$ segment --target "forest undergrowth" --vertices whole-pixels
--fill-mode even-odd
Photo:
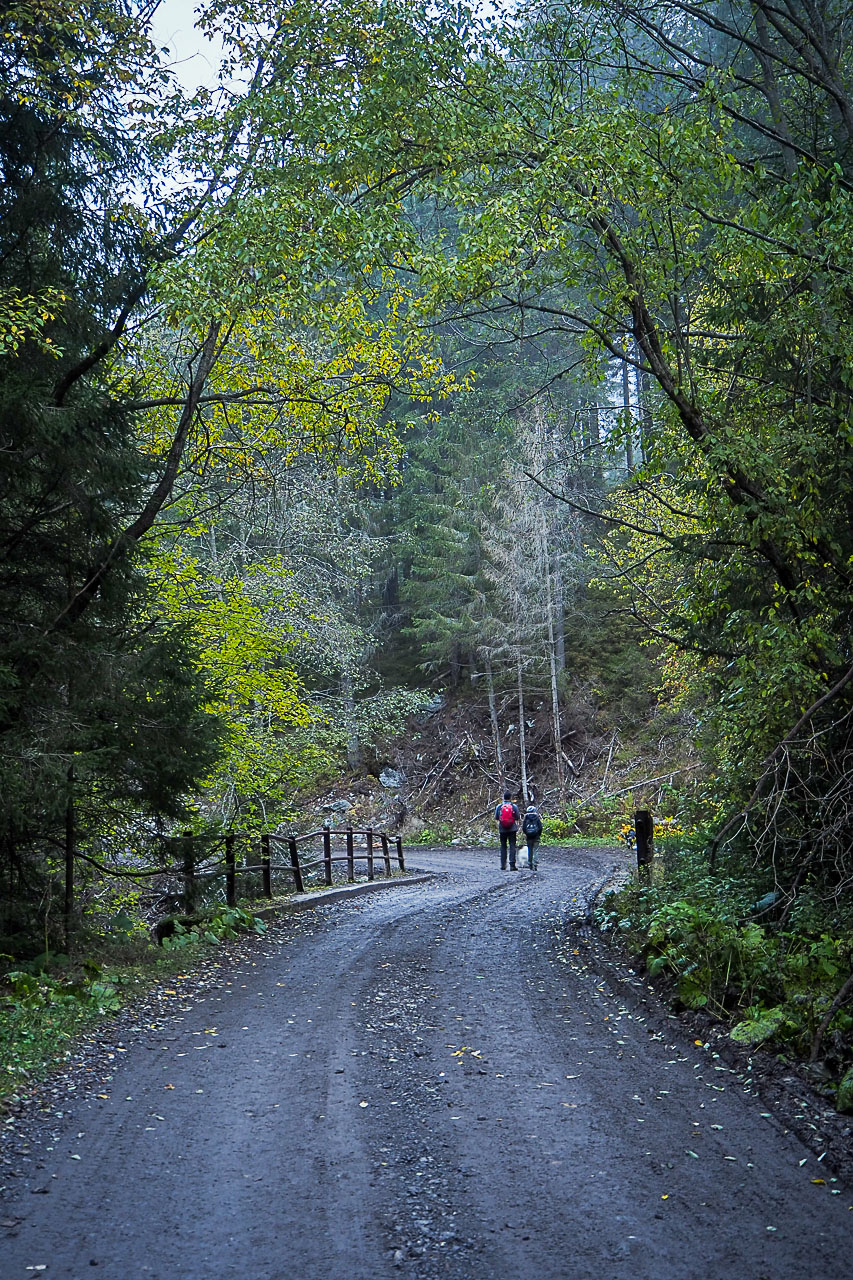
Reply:
[[[774,887],[773,868],[734,854],[711,868],[708,853],[709,834],[697,830],[691,838],[667,835],[657,841],[655,863],[603,897],[596,911],[596,924],[606,934],[619,937],[675,1009],[701,1010],[747,1050],[762,1048],[776,1053],[782,1060],[804,1064],[810,1082],[842,1112],[853,1112],[853,1014],[848,1007],[853,981],[853,913],[843,898],[827,899],[816,886],[808,886],[791,902]]]

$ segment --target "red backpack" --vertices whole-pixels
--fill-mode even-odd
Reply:
[[[508,829],[515,825],[515,818],[514,807],[510,802],[505,802],[500,806],[499,817],[499,826],[504,829]]]

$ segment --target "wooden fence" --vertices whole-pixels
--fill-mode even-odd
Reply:
[[[224,877],[226,905],[234,906],[237,900],[237,880],[239,876],[260,874],[263,896],[273,897],[273,875],[283,873],[289,875],[297,892],[304,893],[306,873],[322,866],[324,885],[333,885],[332,867],[334,863],[346,863],[348,883],[355,882],[355,862],[366,862],[367,881],[375,880],[377,865],[387,878],[392,874],[392,841],[399,871],[406,871],[401,837],[368,828],[363,830],[351,828],[335,829],[325,826],[320,829],[299,835],[292,833],[285,836],[269,833],[260,836],[257,862],[244,861],[238,865],[236,854],[237,833],[228,833],[218,842],[223,851],[219,866],[197,868],[195,854],[196,839],[190,831],[179,837],[183,846],[183,909],[191,913],[197,901],[199,883]],[[318,838],[322,840],[322,855],[307,859],[298,847]],[[276,848],[287,851],[287,861],[275,861],[272,850]],[[344,852],[333,854],[334,837],[343,838]],[[355,837],[364,837],[364,848],[355,849]]]
[[[252,837],[235,831],[215,838],[186,831],[178,836],[165,838],[169,854],[158,866],[142,869],[106,865],[78,849],[65,865],[64,923],[67,942],[74,933],[75,880],[74,870],[77,859],[93,866],[103,875],[153,885],[166,879],[167,886],[154,892],[154,898],[171,900],[173,908],[189,914],[196,910],[202,885],[223,879],[226,905],[236,906],[238,877],[260,876],[262,896],[273,897],[273,876],[288,875],[298,893],[305,892],[305,879],[313,869],[322,867],[324,885],[333,884],[332,867],[335,862],[346,862],[348,883],[355,881],[356,863],[366,863],[367,879],[372,881],[378,872],[391,877],[393,855],[401,872],[406,870],[401,837],[368,828],[363,830],[325,826],[311,833],[282,835],[267,833]],[[322,851],[320,857],[306,858],[304,845],[320,837]],[[333,840],[342,840],[343,853],[334,853]],[[286,860],[277,860],[276,851],[286,852]],[[243,858],[238,862],[238,841],[243,847]],[[364,838],[364,845],[356,848],[356,838]]]

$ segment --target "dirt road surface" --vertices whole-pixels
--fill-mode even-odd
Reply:
[[[540,872],[501,872],[493,851],[412,854],[411,863],[441,873],[432,882],[331,905],[273,926],[268,937],[239,955],[202,997],[187,998],[175,983],[172,1014],[136,1029],[78,1080],[74,1101],[45,1116],[28,1139],[28,1157],[1,1207],[0,1272],[4,1280],[104,1277],[114,1280],[434,1280],[794,1280],[848,1280],[852,1273],[853,1197],[735,1073],[652,1005],[644,984],[619,985],[596,966],[582,930],[556,953],[555,938],[612,870],[617,854],[591,850],[542,851]]]

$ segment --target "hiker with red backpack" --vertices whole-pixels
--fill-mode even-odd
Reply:
[[[516,804],[512,802],[510,792],[505,790],[502,804],[498,804],[495,811],[495,818],[498,824],[501,855],[501,870],[507,870],[507,853],[509,850],[509,869],[513,871],[517,870],[516,861],[516,835],[520,818],[520,812]]]

